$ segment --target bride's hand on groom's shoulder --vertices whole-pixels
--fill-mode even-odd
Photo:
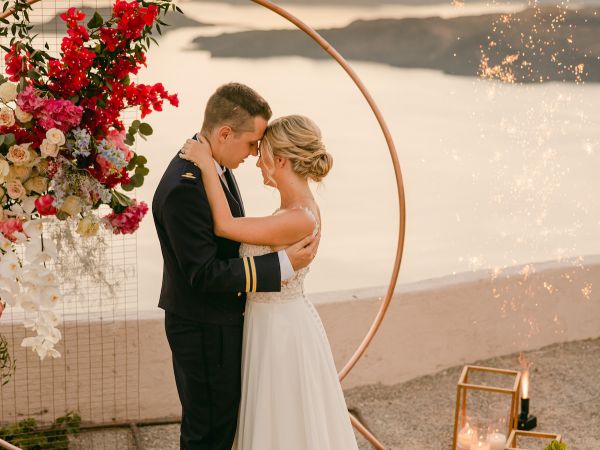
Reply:
[[[209,164],[214,164],[213,161],[212,152],[210,146],[207,142],[202,142],[192,139],[187,139],[182,148],[179,156],[184,159],[192,162],[202,169],[204,167],[210,167]]]
[[[295,272],[296,271],[309,265],[314,259],[316,255],[321,237],[321,233],[320,232],[313,236],[312,234],[304,238],[300,241],[286,248],[285,250]]]

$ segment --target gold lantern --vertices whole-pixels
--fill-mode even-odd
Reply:
[[[509,437],[505,450],[526,450],[524,449],[533,450],[544,449],[554,440],[561,442],[561,435],[557,434],[536,432],[517,430],[513,430]],[[518,441],[520,437],[521,442]]]
[[[518,371],[466,365],[463,369],[457,387],[453,442],[452,450],[471,450],[475,449],[504,450],[510,433],[517,428],[518,412],[518,402],[521,385],[521,373]]]

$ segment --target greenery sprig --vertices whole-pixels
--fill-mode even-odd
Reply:
[[[567,448],[567,444],[565,443],[561,443],[556,440],[553,440],[546,448],[545,450],[566,450]]]
[[[4,336],[0,334],[0,386],[6,385],[10,380],[15,372],[16,364],[12,358],[8,350],[8,344]]]
[[[49,427],[40,426],[34,418],[28,418],[9,425],[0,429],[0,438],[19,447],[23,450],[68,450],[69,446],[68,435],[78,433],[80,429],[81,418],[77,413],[69,412],[64,416],[57,418],[53,424]]]

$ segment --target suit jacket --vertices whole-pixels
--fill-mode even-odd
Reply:
[[[178,154],[171,160],[153,196],[152,211],[164,261],[162,286],[158,306],[168,312],[203,323],[242,325],[246,292],[275,292],[280,290],[281,278],[279,259],[277,253],[254,257],[239,258],[240,243],[215,236],[210,207],[199,169],[191,162],[181,159]],[[243,216],[243,208],[228,189],[224,187],[232,214],[236,217]]]

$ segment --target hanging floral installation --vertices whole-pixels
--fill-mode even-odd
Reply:
[[[146,53],[152,43],[157,43],[152,35],[166,25],[161,19],[171,10],[181,11],[169,0],[147,1],[115,1],[109,19],[96,12],[86,23],[86,14],[74,7],[59,16],[66,25],[66,35],[62,40],[58,57],[50,56],[47,43],[40,49],[33,45],[32,26],[28,15],[32,7],[22,0],[4,3],[4,11],[13,7],[12,21],[3,19],[0,35],[5,41],[5,75],[0,75],[0,299],[11,307],[19,306],[29,313],[24,325],[36,334],[22,340],[22,345],[36,351],[40,358],[61,356],[55,347],[61,338],[58,315],[54,310],[60,299],[60,281],[50,264],[57,256],[57,244],[43,234],[45,224],[54,221],[75,221],[77,233],[84,237],[94,236],[102,225],[116,234],[134,234],[148,210],[147,204],[130,198],[126,193],[142,185],[148,172],[147,159],[130,149],[137,137],[145,138],[153,133],[150,125],[139,120],[126,127],[122,120],[122,111],[139,107],[142,119],[154,111],[161,111],[165,102],[178,107],[178,97],[166,91],[161,82],[150,86],[130,80],[146,62]]]

